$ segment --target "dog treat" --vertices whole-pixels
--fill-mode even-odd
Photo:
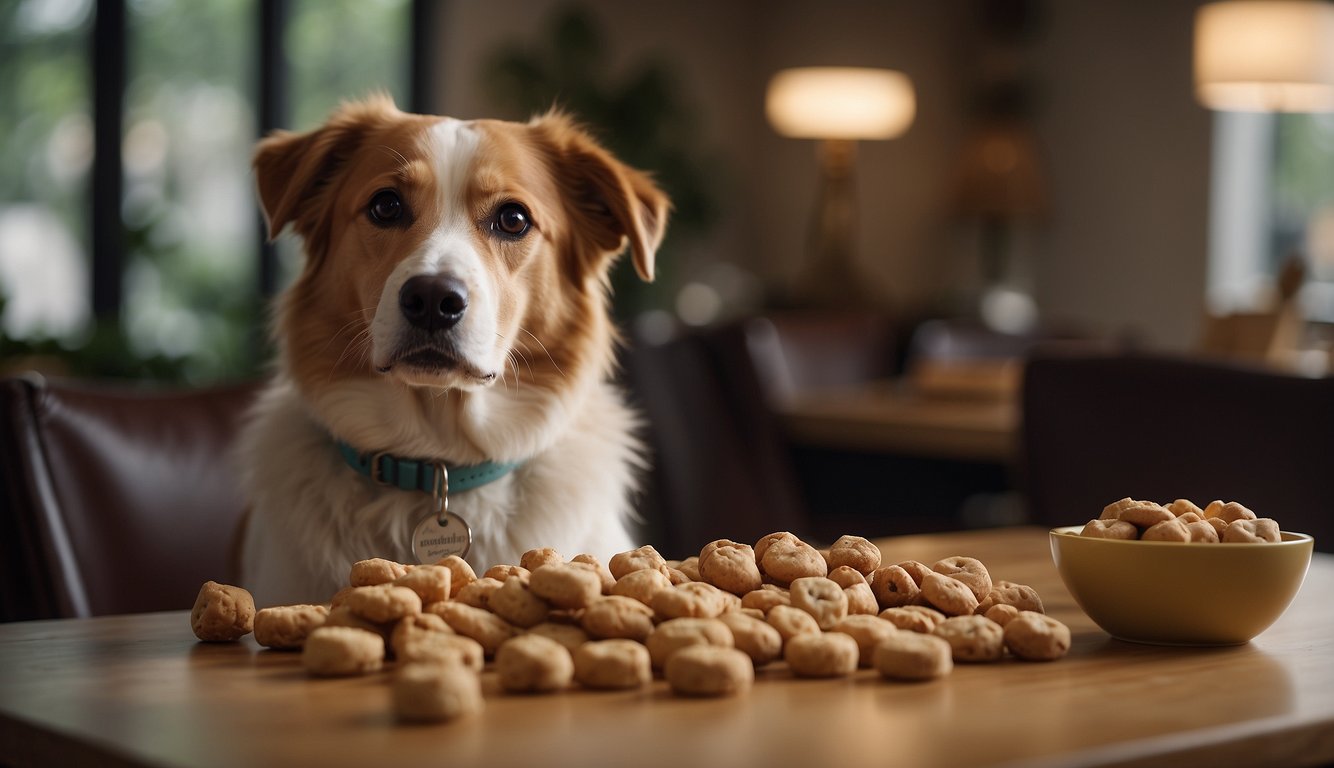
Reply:
[[[527,583],[531,573],[529,569],[516,565],[497,564],[484,571],[483,578],[491,578],[503,584],[510,576],[517,576]]]
[[[656,593],[653,597],[651,606],[658,618],[664,620],[686,617],[707,618],[716,617],[724,612],[728,604],[721,590],[705,582],[687,582]]]
[[[370,621],[351,611],[347,606],[342,606],[331,609],[322,626],[335,627],[347,627],[365,630],[379,635],[386,644],[390,643],[391,634],[396,623],[379,623]]]
[[[791,602],[789,590],[772,585],[764,585],[759,589],[748,593],[742,597],[741,604],[743,608],[750,608],[759,610],[766,614],[774,607],[780,605],[789,606]]]
[[[1194,512],[1186,512],[1177,516],[1177,520],[1183,523],[1203,522],[1203,516]]]
[[[654,613],[653,609],[630,597],[612,595],[603,597],[589,605],[582,614],[581,626],[590,636],[601,639],[623,638],[644,642],[655,629],[653,621]]]
[[[841,565],[836,567],[831,568],[826,578],[833,581],[841,587],[846,589],[858,584],[868,584],[866,577],[859,571],[847,565]]]
[[[735,647],[748,655],[755,667],[761,667],[781,657],[783,642],[782,635],[762,618],[758,618],[741,612],[732,612],[721,615],[718,620],[725,624],[732,632]]]
[[[479,676],[474,672],[459,665],[417,662],[404,665],[395,674],[392,685],[392,704],[395,715],[401,720],[409,722],[441,722],[479,713],[485,708]]]
[[[680,695],[705,697],[733,695],[749,690],[754,682],[754,669],[750,655],[734,648],[706,645],[697,645],[681,649],[670,657],[664,667],[664,675],[672,691]]]
[[[353,563],[350,570],[349,585],[353,587],[374,586],[390,583],[403,576],[409,571],[409,566],[382,558],[371,558]]]
[[[605,566],[593,555],[581,553],[571,558],[570,563],[581,563],[592,567],[598,575],[602,585],[602,595],[610,595],[617,582],[610,572],[610,570]]]
[[[582,645],[573,653],[574,679],[586,688],[610,690],[637,688],[647,685],[653,680],[649,650],[642,644],[626,639],[593,640]]]
[[[300,649],[311,631],[323,625],[329,613],[329,609],[323,605],[288,605],[260,609],[254,616],[253,629],[256,641],[259,645],[278,650],[293,650]]]
[[[950,674],[953,668],[952,649],[949,642],[938,636],[913,632],[898,632],[882,641],[874,650],[873,663],[880,674],[887,679],[905,681],[924,681],[940,678]]]
[[[344,606],[354,614],[374,623],[384,623],[396,621],[404,617],[420,613],[422,609],[422,599],[410,588],[383,584],[376,586],[358,587],[346,596]]]
[[[240,587],[208,581],[201,586],[191,613],[191,627],[198,640],[209,642],[222,642],[238,640],[253,630],[256,611],[253,598],[248,591]]]
[[[1238,518],[1229,523],[1221,540],[1225,543],[1246,543],[1277,542],[1282,541],[1278,525],[1274,520],[1267,518],[1252,519],[1248,518]]]
[[[879,605],[882,609],[912,604],[920,598],[921,594],[920,586],[908,572],[901,565],[892,565],[876,569],[869,578],[869,585]]]
[[[546,601],[534,594],[519,576],[510,576],[501,587],[491,594],[488,606],[493,613],[512,625],[522,628],[532,627],[546,620],[551,607]]]
[[[859,536],[843,535],[829,547],[828,565],[831,570],[843,566],[851,567],[865,576],[880,567],[882,555],[879,549],[867,539]]]
[[[1187,529],[1191,536],[1190,541],[1201,543],[1220,543],[1219,530],[1225,529],[1228,525],[1217,518],[1213,519],[1223,524],[1217,528],[1211,521],[1203,520],[1187,523]]]
[[[778,631],[785,643],[789,642],[792,637],[800,634],[817,633],[821,631],[815,618],[808,613],[798,608],[788,605],[776,605],[766,613],[766,620],[772,627]]]
[[[1204,519],[1204,511],[1192,501],[1188,499],[1178,498],[1166,506],[1173,514],[1179,518],[1189,514],[1195,515],[1197,519]]]
[[[547,621],[528,629],[526,634],[534,634],[549,638],[559,643],[573,653],[579,646],[593,639],[589,634],[578,625],[553,621]]]
[[[1175,518],[1152,525],[1141,534],[1141,541],[1188,542],[1192,541],[1192,534],[1186,523],[1179,518]]]
[[[1071,634],[1068,628],[1062,623],[1045,615],[1028,611],[1022,611],[1005,625],[1003,631],[1003,644],[1015,656],[1021,659],[1033,661],[1048,661],[1062,658],[1068,651],[1071,644]]]
[[[346,676],[363,674],[379,670],[385,657],[385,643],[380,635],[366,630],[350,627],[335,627],[325,626],[316,629],[307,637],[301,656],[303,665],[310,674],[321,676]]]
[[[753,548],[749,545],[724,539],[709,543],[701,552],[698,563],[699,576],[704,582],[736,595],[743,595],[760,587],[762,579],[756,560]]]
[[[1004,652],[1003,635],[1004,629],[998,624],[983,616],[971,615],[960,615],[948,618],[936,627],[933,634],[946,640],[952,649],[952,656],[955,662],[986,662],[999,660]]]
[[[602,596],[602,581],[596,570],[586,564],[576,563],[562,563],[543,566],[530,577],[529,587],[534,594],[544,599],[557,608],[574,609],[583,608]]]
[[[856,642],[859,650],[858,665],[864,668],[872,666],[874,649],[881,641],[900,630],[889,622],[872,615],[850,615],[839,621],[832,631],[850,635]]]
[[[1081,535],[1096,538],[1131,540],[1138,538],[1138,529],[1131,523],[1117,519],[1095,519],[1088,522],[1081,531]]]
[[[464,559],[456,555],[451,555],[438,561],[436,565],[443,566],[451,571],[451,598],[455,598],[462,589],[478,579],[474,570]]]
[[[451,635],[456,634],[439,615],[432,613],[424,613],[416,615],[405,617],[394,624],[389,637],[389,650],[392,655],[398,656],[406,649],[430,635],[437,633]]]
[[[655,569],[643,569],[630,573],[616,581],[611,591],[612,595],[631,597],[646,605],[651,605],[653,597],[660,591],[672,588],[672,584],[666,575]]]
[[[929,634],[933,632],[936,626],[946,618],[944,614],[925,606],[903,606],[886,609],[879,614],[880,619],[888,621],[899,629],[915,632]]]
[[[445,632],[426,632],[414,635],[411,640],[403,643],[395,649],[395,655],[400,663],[422,662],[445,663],[459,665],[481,674],[485,664],[485,652],[481,644],[471,638],[457,634],[447,628]],[[413,620],[405,619],[400,624]]]
[[[829,566],[817,550],[791,534],[771,540],[765,549],[759,563],[762,573],[780,584],[788,584],[799,578],[811,576],[825,577]],[[755,553],[760,558],[758,546]]]
[[[962,582],[949,576],[933,572],[925,577],[922,587],[922,595],[931,606],[948,616],[958,616],[972,614],[979,605],[979,601],[972,589]]]
[[[636,549],[614,555],[609,562],[609,570],[618,581],[634,571],[647,569],[660,571],[666,576],[666,561],[658,551],[651,545],[646,545]]]
[[[790,639],[784,647],[784,658],[793,674],[799,677],[839,677],[853,674],[858,667],[859,647],[857,641],[850,635],[838,632],[822,632],[811,634],[800,634]]]
[[[924,563],[914,560],[908,560],[896,564],[909,574],[915,584],[920,587],[927,574],[933,572],[931,567]]]
[[[998,603],[989,607],[982,615],[1003,627],[1007,625],[1014,618],[1019,615],[1020,609],[1013,605],[1002,603]]]
[[[1157,503],[1146,501],[1140,501],[1121,510],[1119,519],[1130,523],[1142,532],[1160,522],[1174,519],[1175,515],[1170,511]]]
[[[519,566],[531,572],[544,565],[565,563],[565,559],[556,549],[548,547],[527,550],[521,556]]]
[[[848,615],[867,615],[876,616],[881,609],[877,600],[868,583],[860,583],[845,588],[844,593],[848,602]]]
[[[345,602],[346,596],[352,592],[356,587],[347,586],[340,589],[329,599],[328,606],[331,610],[339,607]]]
[[[555,640],[535,634],[516,636],[502,644],[496,654],[495,663],[500,685],[506,691],[520,693],[545,693],[560,690],[569,686],[574,674],[574,664],[569,650]]]
[[[803,577],[793,581],[790,586],[791,606],[807,612],[815,618],[822,631],[830,630],[849,613],[847,596],[839,585],[826,577]]]
[[[681,561],[674,569],[678,571],[693,581],[701,581],[702,579],[699,569],[699,558],[696,556],[691,556]]]
[[[727,624],[716,618],[705,618],[683,617],[666,621],[656,627],[645,642],[654,669],[661,669],[671,655],[682,648],[699,644],[717,645],[724,647],[734,647],[735,640]]]
[[[1121,512],[1129,508],[1142,503],[1129,497],[1125,497],[1105,506],[1100,514],[1099,519],[1106,520],[1113,520],[1120,519]]]
[[[998,604],[1004,604],[1012,606],[1020,610],[1034,611],[1040,613],[1045,612],[1041,599],[1036,590],[1029,586],[1006,581],[999,581],[994,584],[992,589],[981,601],[975,613],[985,615],[990,608]]]
[[[420,565],[413,568],[405,574],[392,582],[392,586],[405,587],[417,593],[423,605],[449,599],[451,592],[452,572],[447,567],[435,565]]]
[[[477,608],[488,609],[490,599],[494,592],[503,586],[503,582],[497,579],[489,577],[483,577],[472,581],[456,593],[453,599],[464,604]]]
[[[1252,520],[1257,519],[1257,515],[1251,510],[1238,502],[1233,501],[1222,504],[1212,516],[1223,520],[1230,523],[1240,520]]]
[[[937,561],[931,567],[934,572],[950,577],[968,586],[978,601],[984,599],[992,589],[992,579],[988,570],[982,562],[970,557],[956,556]]]
[[[493,613],[458,602],[432,603],[433,612],[441,616],[456,633],[471,638],[481,644],[487,657],[491,657],[503,642],[519,633],[518,629]]]

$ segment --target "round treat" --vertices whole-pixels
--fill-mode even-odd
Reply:
[[[738,612],[730,612],[720,616],[718,620],[725,624],[732,631],[735,647],[748,655],[756,667],[763,666],[781,657],[783,640],[779,632],[761,618],[757,618]]]
[[[920,587],[927,574],[933,572],[931,567],[919,561],[913,560],[908,560],[896,564],[901,568],[911,577],[916,585]]]
[[[547,621],[527,630],[527,634],[534,634],[549,638],[559,643],[572,653],[581,645],[593,639],[578,625]]]
[[[608,595],[612,594],[612,590],[617,582],[610,572],[610,570],[605,566],[594,556],[590,554],[581,553],[574,556],[570,561],[572,563],[580,563],[591,567],[598,575],[602,585],[602,595]]]
[[[394,624],[389,639],[389,649],[395,657],[415,643],[424,639],[429,635],[439,633],[450,635],[456,634],[452,630],[440,616],[433,613],[423,613],[413,616],[406,617]]]
[[[788,584],[799,578],[811,576],[827,576],[828,566],[822,555],[815,548],[790,535],[772,540],[764,552],[760,565],[762,572],[776,582],[782,584]]]
[[[639,601],[629,597],[611,595],[606,596],[591,604],[583,613],[580,626],[592,637],[602,639],[623,638],[644,642],[654,630],[653,610]]]
[[[616,581],[611,590],[612,595],[631,597],[646,605],[651,605],[653,597],[659,592],[671,588],[672,584],[668,577],[660,571],[652,569],[642,569],[628,573],[625,577]]]
[[[1139,537],[1139,529],[1129,522],[1117,519],[1095,519],[1088,522],[1081,531],[1081,535],[1086,537],[1125,540],[1133,540]]]
[[[839,677],[853,674],[858,667],[859,649],[857,641],[849,635],[837,632],[802,634],[794,637],[785,644],[784,658],[793,674],[800,677]]]
[[[702,551],[698,563],[698,571],[701,578],[706,582],[735,595],[741,595],[759,588],[761,584],[761,575],[751,546],[723,539],[713,542]]]
[[[874,616],[878,614],[880,610],[879,604],[868,583],[860,583],[845,588],[844,593],[848,601],[848,611],[849,615],[861,614]]]
[[[436,565],[420,565],[413,568],[405,574],[392,582],[393,586],[406,587],[417,593],[423,605],[448,599],[451,591],[452,572],[447,567]]]
[[[883,609],[908,605],[919,599],[920,587],[911,574],[900,565],[892,565],[877,569],[870,575],[869,584],[879,606]]]
[[[850,567],[864,575],[869,574],[880,567],[882,555],[879,548],[863,537],[846,535],[837,540],[830,546],[828,562],[830,569],[846,566]]]
[[[540,693],[556,691],[567,687],[572,680],[574,670],[572,656],[565,646],[549,638],[533,634],[528,634],[509,639],[496,652],[495,667],[501,687],[508,692]]]
[[[1067,653],[1071,644],[1071,633],[1064,624],[1043,614],[1026,611],[1020,613],[1006,624],[1003,631],[1003,643],[1018,658],[1034,661],[1045,661],[1059,659]]]
[[[884,639],[899,631],[892,623],[873,615],[854,615],[843,618],[835,627],[833,631],[849,635],[856,641],[859,650],[858,665],[863,668],[872,666],[874,649]]]
[[[1012,605],[1002,603],[998,603],[989,607],[982,615],[1003,627],[1007,625],[1012,620],[1020,614],[1020,609]]]
[[[710,584],[703,582],[686,582],[656,593],[652,600],[651,606],[658,618],[664,620],[686,617],[704,618],[717,616],[724,612],[727,605],[723,592]]]
[[[381,558],[373,558],[355,562],[351,567],[349,577],[349,583],[352,587],[375,586],[390,583],[406,574],[410,570],[407,565]]]
[[[1267,518],[1252,519],[1246,518],[1239,518],[1229,523],[1221,539],[1225,543],[1256,543],[1267,542],[1272,543],[1281,541],[1281,536],[1278,524],[1274,520]]]
[[[451,555],[439,561],[435,564],[447,568],[451,573],[450,590],[450,597],[454,599],[463,588],[477,579],[476,573],[468,563],[457,555]]]
[[[970,587],[954,578],[938,573],[927,574],[922,586],[922,595],[932,606],[948,616],[971,615],[979,605],[979,601]]]
[[[494,614],[457,602],[432,603],[432,607],[456,633],[471,638],[481,644],[487,656],[493,656],[503,642],[519,633],[519,629]]]
[[[393,709],[399,719],[410,722],[439,722],[481,712],[484,707],[479,675],[459,665],[431,663],[411,663],[401,667],[395,676],[392,686]]]
[[[650,634],[645,643],[650,655],[653,668],[661,669],[673,653],[684,647],[701,644],[731,647],[735,645],[734,638],[728,626],[717,618],[702,618],[684,617],[663,622]]]
[[[1191,533],[1187,523],[1178,518],[1172,519],[1157,523],[1146,529],[1141,536],[1141,540],[1146,541],[1187,542],[1191,541]]]
[[[380,669],[385,655],[384,639],[378,634],[366,630],[350,627],[325,627],[314,629],[308,636],[302,651],[302,665],[312,674],[322,676],[347,676],[373,672]]]
[[[943,677],[949,674],[953,667],[951,646],[947,641],[934,635],[911,632],[899,632],[882,641],[874,650],[873,663],[882,676],[889,679],[907,681],[923,681]]]
[[[857,584],[868,584],[865,576],[861,573],[850,566],[846,565],[842,565],[831,568],[827,577],[836,583],[842,588],[846,589]]]
[[[1129,508],[1142,503],[1129,497],[1126,497],[1105,506],[1098,519],[1107,520],[1114,520],[1119,519],[1121,512]]]
[[[545,547],[529,550],[522,555],[519,566],[531,572],[542,566],[550,564],[557,564],[565,562],[564,557],[554,548]]]
[[[597,571],[584,564],[570,563],[544,565],[531,574],[529,587],[535,595],[544,599],[554,607],[568,609],[582,609],[602,596],[602,581]]]
[[[253,598],[248,591],[240,587],[207,581],[201,587],[191,613],[191,627],[198,640],[213,642],[236,641],[254,629],[255,609]]]
[[[782,605],[776,605],[766,615],[766,620],[780,635],[785,643],[790,641],[794,636],[801,634],[817,634],[821,632],[817,621],[808,613],[792,606]]]
[[[692,696],[719,696],[732,695],[749,690],[754,680],[754,670],[751,658],[742,651],[732,648],[704,645],[698,645],[682,649],[671,656],[664,668],[664,675],[672,691],[678,694]]]
[[[1186,527],[1190,534],[1192,542],[1205,543],[1219,543],[1220,540],[1218,531],[1210,521],[1206,520],[1201,520],[1188,523]]]
[[[934,629],[933,634],[946,640],[951,647],[954,661],[961,662],[987,662],[999,660],[1003,654],[1003,628],[998,624],[983,616],[971,615],[949,617]]]
[[[353,613],[371,622],[384,623],[396,621],[404,617],[420,613],[422,608],[422,599],[410,588],[387,585],[357,587],[345,597],[344,606]]]
[[[481,644],[474,640],[447,630],[446,632],[427,632],[414,635],[411,641],[401,646],[401,650],[396,650],[396,657],[400,663],[422,662],[449,663],[459,665],[478,673],[483,670],[485,663],[485,652]]]
[[[772,585],[764,585],[760,589],[752,591],[742,596],[741,607],[757,609],[766,614],[774,607],[778,605],[789,606],[791,601],[788,590]]]
[[[614,555],[609,562],[609,570],[618,581],[634,571],[646,569],[660,571],[666,575],[666,561],[652,545],[646,545],[636,549]]]
[[[992,579],[985,565],[974,558],[961,556],[956,556],[937,561],[932,566],[932,570],[943,575],[948,576],[968,586],[978,601],[984,599],[991,590],[993,585]]]
[[[980,603],[975,613],[984,615],[993,605],[1004,604],[1013,606],[1020,610],[1028,610],[1043,613],[1044,609],[1041,599],[1036,590],[1029,586],[1006,581],[996,583],[988,594]]]
[[[512,625],[523,628],[532,627],[546,620],[550,607],[546,601],[534,594],[519,576],[510,576],[490,597],[489,608],[492,612]]]
[[[531,575],[530,571],[522,566],[507,564],[497,564],[487,569],[483,574],[483,578],[491,578],[503,583],[511,576],[516,576],[522,579],[526,583]]]
[[[1215,513],[1211,515],[1230,523],[1240,520],[1254,520],[1258,517],[1254,512],[1238,502],[1227,502],[1216,509]]]
[[[1178,518],[1188,514],[1193,514],[1197,516],[1197,519],[1203,519],[1204,515],[1204,511],[1189,499],[1177,499],[1165,506]]]
[[[489,609],[489,603],[492,595],[503,585],[502,581],[489,577],[481,577],[470,582],[456,593],[452,599],[460,603],[484,610]]]
[[[1156,503],[1145,501],[1140,501],[1121,510],[1119,519],[1130,523],[1140,530],[1145,530],[1158,523],[1176,518],[1174,514],[1166,508]]]
[[[636,688],[648,685],[652,679],[649,650],[633,640],[611,639],[588,642],[579,647],[573,655],[574,677],[582,685],[589,688],[610,690]]]
[[[378,623],[369,621],[355,614],[345,606],[331,609],[322,626],[331,627],[349,627],[366,630],[378,634],[387,645],[390,641],[391,633],[397,623]]]
[[[288,605],[262,609],[257,612],[254,619],[254,629],[255,639],[258,644],[276,650],[292,650],[301,648],[310,632],[323,625],[329,613],[329,609],[322,605]]]
[[[945,620],[945,615],[935,610],[925,606],[903,606],[884,610],[878,615],[882,620],[886,620],[899,629],[928,634],[932,633],[937,625]]]
[[[842,588],[835,582],[825,577],[803,577],[793,581],[790,586],[791,606],[807,612],[815,618],[822,631],[828,631],[847,615],[848,611],[847,597]]]
[[[688,579],[694,581],[701,581],[702,577],[699,571],[699,560],[698,556],[691,556],[682,561],[671,569],[677,571],[682,574]]]

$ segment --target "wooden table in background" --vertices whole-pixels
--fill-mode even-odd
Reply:
[[[0,625],[0,765],[250,766],[420,765],[483,766],[757,766],[1108,765],[1280,765],[1334,762],[1334,555],[1316,555],[1304,587],[1283,618],[1248,645],[1208,650],[1119,643],[1101,632],[1075,607],[1051,563],[1045,530],[1019,529],[907,537],[880,542],[889,562],[964,554],[984,560],[997,577],[1027,583],[1042,593],[1050,613],[1072,626],[1075,641],[1068,657],[1058,662],[959,665],[949,678],[922,684],[888,683],[869,670],[842,680],[793,680],[780,664],[759,672],[754,690],[736,698],[695,700],[673,697],[660,680],[642,691],[608,693],[574,690],[551,696],[503,696],[490,672],[483,677],[488,706],[483,714],[444,725],[396,725],[389,710],[388,671],[367,677],[326,680],[306,678],[296,655],[259,650],[250,637],[236,644],[196,644],[185,612]]]

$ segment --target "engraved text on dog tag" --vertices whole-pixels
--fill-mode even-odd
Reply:
[[[466,556],[471,543],[471,531],[467,523],[456,514],[444,512],[439,517],[434,513],[424,516],[414,529],[412,542],[413,552],[419,562],[423,564],[432,564],[451,555]]]

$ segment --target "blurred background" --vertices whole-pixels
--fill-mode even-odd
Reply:
[[[258,378],[271,352],[265,334],[268,301],[295,274],[300,256],[293,242],[264,245],[248,162],[256,138],[272,128],[313,129],[340,100],[383,89],[409,111],[521,120],[556,103],[580,117],[624,160],[654,172],[677,206],[652,286],[617,272],[616,314],[627,333],[626,382],[650,415],[661,466],[651,504],[704,511],[708,498],[833,532],[857,524],[866,535],[1030,520],[1020,439],[1020,366],[1036,347],[1163,354],[1244,361],[1305,378],[1326,376],[1334,312],[1334,117],[1320,104],[1210,102],[1201,3],[1194,0],[943,0],[636,0],[0,0],[0,368],[80,378],[149,380],[193,387]],[[893,86],[847,97],[860,106],[883,98],[883,124],[852,130],[822,97],[844,87],[821,80],[810,95],[777,94],[779,72],[802,67],[852,67],[894,72]],[[1334,80],[1319,51],[1332,51],[1329,4],[1304,3],[1311,15],[1257,54],[1262,65],[1311,44],[1313,77]],[[1245,58],[1243,45],[1223,41],[1222,68]],[[793,128],[781,110],[824,120]],[[684,450],[704,439],[724,457]],[[681,479],[709,471],[726,475],[699,484]]]

